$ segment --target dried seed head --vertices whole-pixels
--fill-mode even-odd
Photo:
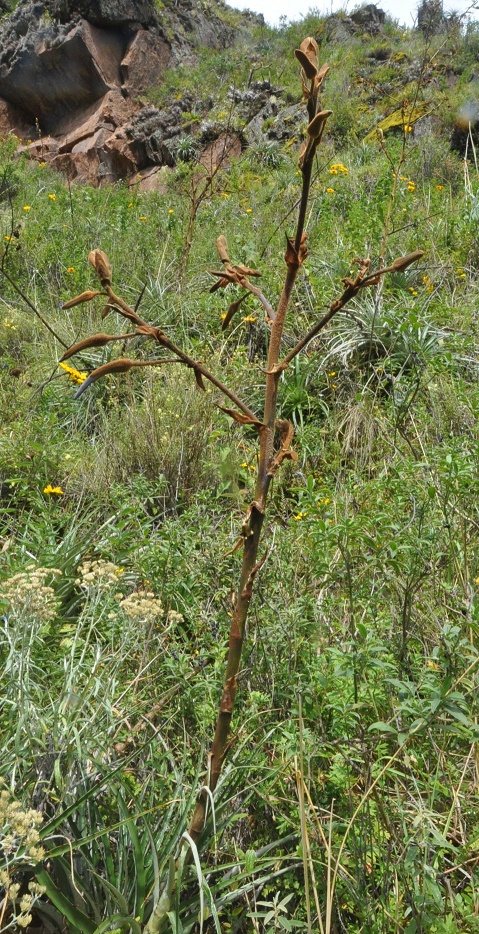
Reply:
[[[302,68],[305,75],[308,80],[313,80],[318,72],[318,58],[319,50],[316,42],[313,37],[306,37],[303,41],[300,46],[294,53]]]
[[[102,293],[99,291],[90,290],[86,290],[74,298],[62,304],[62,309],[68,309],[82,303],[88,302]]]
[[[317,73],[317,68],[305,53],[300,49],[296,49],[294,53],[301,66],[305,76],[309,80],[313,80]]]
[[[217,250],[220,258],[223,263],[228,263],[230,262],[229,258],[227,241],[225,235],[220,235],[217,239],[216,244]]]
[[[324,110],[317,113],[313,119],[309,124],[307,128],[307,132],[310,137],[318,143],[320,139],[326,122],[328,118],[333,112],[329,110]]]
[[[103,286],[111,285],[112,271],[108,258],[103,251],[99,249],[95,249],[90,252],[88,259],[90,263],[94,266]]]
[[[405,270],[408,266],[414,262],[419,259],[424,255],[424,251],[418,250],[411,253],[405,255],[396,259],[391,266],[391,271],[397,272]]]
[[[104,346],[112,340],[116,340],[120,336],[104,333],[98,333],[84,339],[76,344],[71,346],[63,355],[60,362],[63,361],[87,348],[94,347]]]

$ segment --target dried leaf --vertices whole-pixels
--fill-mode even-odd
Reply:
[[[244,540],[243,536],[240,536],[240,537],[236,542],[232,549],[225,553],[224,557],[226,557],[234,554],[237,550],[244,545]]]
[[[62,362],[79,352],[90,347],[97,347],[106,345],[109,341],[121,339],[122,336],[126,337],[128,335],[112,335],[100,332],[89,337],[73,345],[65,351],[59,362]]]
[[[294,238],[287,238],[287,246],[285,256],[285,261],[288,266],[294,266],[299,267],[300,264],[298,254],[295,247]]]
[[[303,141],[298,158],[298,164],[300,169],[302,169],[304,165],[305,158],[308,148],[308,143],[307,141]]]
[[[322,82],[330,70],[330,66],[328,64],[324,64],[320,69],[316,77],[316,84],[319,86]]]
[[[285,449],[289,449],[291,443],[294,436],[294,427],[291,421],[287,419],[276,420],[275,427],[279,434],[280,438],[281,448]]]
[[[425,251],[419,250],[410,253],[396,259],[393,263],[390,270],[396,272],[403,271],[411,264],[422,257]]]
[[[101,317],[103,321],[109,313],[109,312],[113,310],[117,310],[116,306],[107,302],[102,311]]]
[[[82,303],[88,302],[102,293],[99,291],[90,290],[86,290],[74,298],[66,302],[62,303],[62,309],[68,309]]]
[[[229,258],[227,241],[225,235],[220,235],[217,239],[216,244],[217,250],[220,258],[223,263],[228,263],[230,262]]]
[[[221,406],[218,407],[227,414],[231,416],[234,420],[241,424],[248,425],[253,425],[262,426],[260,420],[256,418],[253,418],[242,412],[236,410]]]
[[[103,286],[111,284],[112,272],[108,258],[104,252],[100,249],[96,249],[91,251],[88,257],[89,262],[94,266]]]
[[[156,328],[153,326],[145,324],[135,326],[137,334],[151,337],[158,340],[158,333],[162,334],[161,329]]]
[[[212,293],[216,292],[219,288],[224,288],[229,284],[231,280],[223,277],[216,282],[214,284],[210,289],[209,292]]]
[[[308,234],[304,231],[301,236],[301,239],[299,253],[299,258],[301,265],[305,261],[308,255],[308,249],[306,245]]]
[[[102,320],[107,316],[110,311],[114,311],[126,318],[130,320],[136,324],[141,321],[141,320],[133,309],[129,309],[129,306],[125,303],[115,302],[115,298],[111,298],[109,302],[104,307],[102,314]]]
[[[285,459],[289,459],[294,461],[298,461],[298,456],[297,452],[291,449],[291,445],[294,435],[294,426],[288,419],[276,420],[275,427],[279,434],[281,447],[276,456],[275,456],[268,472],[270,475],[274,475],[277,470]]]
[[[308,255],[308,251],[306,246],[307,234],[303,231],[299,252],[296,250],[294,238],[287,238],[287,247],[285,255],[285,261],[288,266],[300,267]]]
[[[201,372],[197,367],[193,367],[195,379],[197,384],[198,388],[204,392],[206,391],[206,389],[203,381]]]
[[[242,303],[246,297],[248,293],[246,291],[240,298],[230,304],[227,310],[225,317],[222,322],[222,330],[225,330],[228,326],[233,317],[239,309]]]
[[[236,265],[232,267],[233,270],[242,276],[261,277],[262,274],[257,270],[245,266],[240,264],[241,265]]]

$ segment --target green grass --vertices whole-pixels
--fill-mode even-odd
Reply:
[[[286,462],[275,480],[266,525],[267,556],[252,605],[229,761],[195,862],[183,869],[182,896],[173,909],[172,931],[213,931],[265,932],[307,928],[303,851],[307,839],[312,927],[317,931],[315,888],[326,931],[329,896],[331,930],[373,934],[478,932],[477,709],[479,590],[477,429],[479,416],[477,302],[479,176],[472,149],[467,170],[448,144],[453,117],[467,95],[467,78],[477,40],[475,26],[431,42],[388,24],[389,60],[383,61],[383,39],[360,37],[345,48],[328,40],[325,20],[313,15],[302,24],[243,37],[263,77],[298,99],[296,67],[291,52],[305,34],[323,35],[322,54],[333,66],[322,103],[334,112],[320,157],[308,221],[310,254],[297,284],[284,339],[288,349],[340,292],[357,256],[370,255],[373,268],[413,249],[424,249],[421,261],[353,302],[280,378],[281,415],[293,421],[298,462]],[[120,184],[108,189],[68,188],[57,174],[15,158],[12,140],[1,147],[0,225],[4,267],[58,337],[57,341],[5,278],[0,285],[0,566],[2,698],[0,709],[1,777],[24,809],[32,807],[43,816],[40,832],[50,860],[35,874],[47,892],[35,894],[34,923],[55,932],[144,928],[187,826],[216,715],[240,555],[234,551],[256,471],[256,438],[217,408],[219,392],[198,393],[191,372],[172,367],[106,377],[74,402],[75,385],[57,365],[65,347],[100,329],[123,334],[125,322],[113,313],[101,322],[101,302],[62,309],[62,302],[96,284],[87,253],[100,246],[111,259],[116,289],[149,320],[217,373],[256,411],[260,405],[267,334],[260,305],[250,296],[224,333],[221,316],[236,295],[210,294],[218,234],[226,235],[234,261],[260,266],[262,290],[275,305],[284,274],[284,231],[290,233],[299,192],[296,144],[248,152],[225,170],[197,215],[189,266],[179,288],[179,266],[189,214],[190,163],[172,171],[168,195],[143,195]],[[220,82],[245,86],[251,65],[242,45],[228,53],[201,54],[196,70],[171,75],[154,98],[164,104],[179,92],[213,94]],[[414,85],[413,65],[423,64],[419,93],[432,110],[410,133],[364,142],[364,137],[396,103],[377,90],[380,82]],[[0,869],[26,889],[34,873],[20,833],[11,849],[0,829]],[[83,352],[67,362],[85,372],[122,354],[120,342]],[[99,559],[114,564],[116,577],[85,587],[78,568]],[[157,615],[127,616],[121,598],[154,593]],[[31,565],[61,572],[45,576],[44,615],[31,597]],[[0,928],[21,926],[20,895],[6,903]],[[297,797],[300,757],[307,795]],[[339,162],[348,172],[330,173]]]

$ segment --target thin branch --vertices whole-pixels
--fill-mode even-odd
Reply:
[[[102,282],[111,304],[117,307],[118,311],[130,320],[134,321],[138,329],[138,335],[144,334],[153,338],[161,345],[168,349],[178,357],[180,361],[200,374],[217,388],[242,412],[254,423],[258,423],[258,417],[240,398],[200,362],[196,361],[171,341],[161,329],[147,324],[123,299],[114,292],[109,282]]]
[[[4,266],[5,254],[0,267],[0,271],[10,284],[14,290],[34,313],[56,340],[66,349],[68,346],[43,317],[31,300],[28,297],[21,289],[11,276],[5,270]]]

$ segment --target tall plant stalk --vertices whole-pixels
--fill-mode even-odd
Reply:
[[[103,318],[112,309],[132,322],[135,331],[126,335],[96,334],[70,347],[63,356],[64,360],[89,347],[101,346],[116,340],[127,340],[140,335],[152,339],[172,356],[146,361],[121,357],[94,370],[78,390],[75,397],[80,396],[90,384],[109,373],[121,373],[138,366],[157,366],[178,362],[193,370],[198,387],[205,389],[205,379],[219,389],[233,407],[223,409],[238,422],[255,427],[259,441],[259,464],[254,497],[244,517],[239,543],[243,549],[242,567],[231,624],[224,682],[210,755],[207,782],[198,797],[187,836],[190,843],[196,844],[204,828],[209,797],[218,784],[229,743],[230,727],[234,709],[247,620],[255,579],[265,560],[266,552],[259,553],[270,483],[285,458],[297,459],[291,447],[294,431],[290,421],[277,419],[278,388],[281,376],[291,362],[346,304],[362,289],[380,282],[385,273],[403,270],[423,254],[420,250],[397,259],[391,264],[370,273],[370,259],[356,259],[357,275],[343,279],[343,291],[327,308],[320,318],[286,355],[281,359],[282,337],[293,288],[308,252],[305,224],[314,158],[331,111],[321,109],[320,91],[329,67],[319,65],[317,44],[313,38],[306,38],[294,53],[301,67],[301,82],[309,120],[299,159],[302,181],[302,190],[294,236],[286,238],[286,273],[278,305],[274,310],[259,288],[250,279],[259,275],[258,271],[231,262],[226,237],[220,236],[216,243],[222,269],[213,273],[217,280],[210,291],[236,284],[243,289],[242,297],[230,304],[224,321],[227,325],[248,293],[255,295],[263,306],[271,329],[265,377],[263,414],[259,416],[202,363],[195,360],[170,340],[162,330],[147,323],[112,289],[112,272],[107,256],[99,249],[91,251],[89,258],[100,279],[101,291],[87,291],[66,303],[66,307],[90,301],[100,295],[106,296]],[[148,934],[158,934],[168,913],[174,887],[171,877],[147,924]]]

